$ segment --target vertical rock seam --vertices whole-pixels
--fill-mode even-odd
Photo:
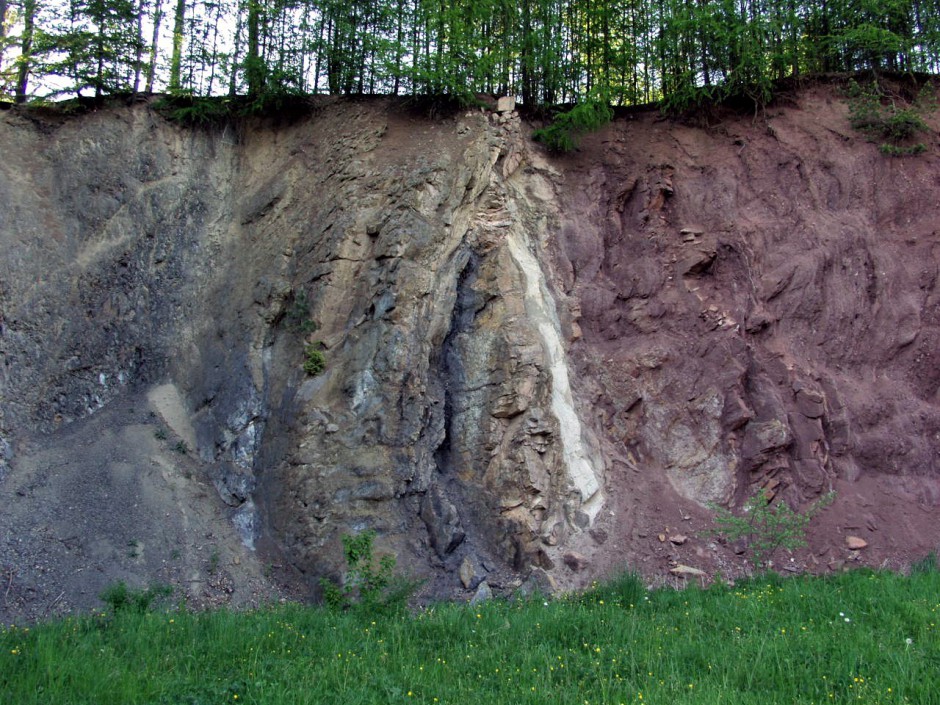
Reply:
[[[567,359],[560,332],[560,325],[554,300],[547,286],[542,268],[529,249],[527,232],[515,226],[507,239],[509,252],[522,273],[525,281],[524,300],[527,315],[536,326],[541,340],[551,379],[551,409],[558,421],[565,469],[569,482],[580,493],[582,509],[593,521],[601,507],[603,498],[594,463],[582,439],[582,426],[574,404],[569,378]]]

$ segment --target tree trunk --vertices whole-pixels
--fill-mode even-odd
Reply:
[[[21,52],[15,90],[15,100],[18,104],[26,101],[32,48],[33,43],[34,21],[36,6],[36,0],[24,0],[23,7],[23,33],[21,43]]]
[[[232,55],[230,76],[229,79],[229,96],[234,98],[237,95],[239,59],[241,48],[241,40],[243,32],[243,16],[240,8],[236,14],[236,23],[234,43]]]
[[[162,8],[162,0],[155,0],[154,15],[154,23],[152,39],[150,48],[149,63],[147,71],[146,91],[152,94],[154,85],[160,27],[163,15]]]
[[[186,0],[178,0],[176,7],[174,19],[173,41],[172,50],[169,83],[169,92],[179,91],[182,88],[180,78],[181,74],[182,52],[185,24]]]
[[[259,50],[260,42],[260,0],[248,0],[247,28],[248,34],[247,39],[248,43],[245,69],[248,92],[248,96],[257,96],[262,92],[264,80],[264,68]]]
[[[7,9],[7,0],[0,0],[0,68],[2,68],[3,64],[4,43],[5,35],[5,17]]]
[[[140,81],[143,67],[142,62],[144,48],[143,29],[142,18],[147,0],[139,0],[136,13],[136,25],[134,74],[133,89],[134,94],[139,92]]]

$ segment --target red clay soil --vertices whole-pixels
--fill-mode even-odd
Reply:
[[[708,127],[692,126],[651,113],[632,115],[585,139],[577,153],[554,162],[564,176],[562,212],[567,214],[553,259],[566,294],[580,301],[580,340],[572,346],[585,400],[596,412],[596,428],[611,465],[612,507],[588,552],[593,567],[614,571],[631,564],[649,576],[664,576],[676,563],[734,575],[745,569],[745,556],[705,534],[713,513],[701,505],[704,498],[740,504],[761,487],[801,509],[832,489],[838,499],[810,525],[808,549],[774,556],[777,569],[826,571],[857,563],[901,569],[940,547],[940,315],[937,286],[940,257],[940,150],[937,114],[925,115],[931,130],[916,137],[928,148],[923,155],[893,158],[848,124],[848,100],[833,86],[815,86],[758,115],[727,116]],[[849,550],[849,536],[865,539],[865,549]],[[679,535],[689,538],[679,546],[668,539]]]

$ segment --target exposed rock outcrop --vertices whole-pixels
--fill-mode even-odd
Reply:
[[[12,543],[27,534],[51,511],[73,525],[108,501],[66,498],[57,488],[80,471],[81,424],[124,407],[141,435],[170,434],[163,446],[140,445],[124,461],[128,488],[143,482],[143,467],[167,467],[177,493],[162,522],[173,529],[150,565],[99,552],[100,577],[55,607],[90,606],[100,585],[117,575],[145,582],[190,531],[195,506],[209,506],[228,522],[210,530],[260,586],[271,576],[315,588],[317,576],[342,572],[341,535],[372,527],[406,572],[432,577],[429,589],[440,593],[516,587],[534,569],[539,589],[571,587],[630,563],[652,575],[687,566],[741,565],[733,550],[654,537],[693,535],[707,523],[709,503],[737,503],[759,486],[798,507],[835,486],[840,499],[820,520],[828,537],[897,524],[897,539],[882,536],[862,554],[867,561],[917,553],[910,537],[937,542],[937,529],[919,515],[940,504],[936,284],[937,156],[891,161],[852,135],[832,135],[845,108],[820,90],[768,119],[774,136],[748,118],[711,131],[635,116],[586,139],[580,153],[560,159],[544,155],[511,105],[430,121],[391,101],[324,100],[312,116],[287,124],[250,123],[196,132],[167,124],[145,105],[112,108],[72,119],[13,111],[0,113],[0,138],[7,147],[0,171],[0,354],[0,499],[13,508],[0,519],[0,562],[13,583],[33,580],[38,605],[53,588],[29,575]],[[99,453],[110,477],[127,440],[119,434]],[[311,377],[302,370],[306,345],[323,352],[326,371]],[[845,549],[839,542],[818,540],[813,556]],[[192,478],[177,479],[183,456]],[[66,579],[50,567],[49,585]]]

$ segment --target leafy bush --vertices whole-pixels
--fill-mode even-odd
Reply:
[[[884,143],[879,146],[879,152],[888,156],[910,156],[923,153],[928,149],[924,143],[918,143],[907,146],[900,146]]]
[[[585,134],[596,130],[610,122],[613,116],[613,112],[606,101],[594,100],[575,105],[571,110],[557,114],[550,125],[537,130],[532,134],[534,139],[546,145],[550,151],[562,153],[571,151],[576,148],[581,137]]]
[[[745,540],[750,554],[750,561],[755,568],[766,567],[770,565],[774,555],[781,548],[792,550],[806,545],[805,535],[807,526],[813,517],[835,500],[835,492],[830,492],[824,495],[803,512],[797,512],[784,502],[771,503],[770,497],[764,490],[760,490],[746,501],[743,508],[743,515],[739,516],[724,508],[712,505],[715,514],[715,527],[711,533],[724,537],[729,541]]]
[[[403,609],[420,583],[394,575],[396,561],[393,556],[385,555],[376,562],[374,551],[375,530],[368,530],[355,535],[343,535],[342,540],[347,568],[345,580],[338,585],[325,578],[320,579],[320,583],[325,603],[331,608],[337,610],[347,610],[355,606],[362,608],[369,612],[378,611],[397,611]]]
[[[317,323],[310,318],[310,304],[306,292],[302,289],[293,296],[290,304],[285,314],[286,323],[289,330],[305,334],[315,332],[318,328]]]
[[[129,588],[123,580],[109,586],[99,594],[99,599],[111,608],[113,614],[126,613],[142,614],[150,610],[154,602],[162,598],[167,597],[174,592],[171,586],[163,584],[154,584],[144,590],[136,590]]]
[[[233,112],[231,104],[228,98],[213,97],[196,97],[184,94],[167,95],[155,103],[154,108],[169,121],[189,126],[208,126],[221,124],[231,117]]]
[[[304,356],[303,369],[308,375],[315,376],[321,373],[325,370],[326,363],[324,354],[320,349],[320,343],[309,343],[304,345]]]
[[[906,109],[895,109],[885,118],[884,123],[881,129],[884,136],[889,140],[896,143],[911,137],[917,132],[922,131],[927,131],[927,127],[924,121],[914,110],[908,108]]]
[[[882,153],[889,156],[908,156],[922,153],[927,150],[924,143],[910,143],[918,133],[930,131],[921,114],[930,109],[933,104],[925,88],[911,105],[906,105],[900,98],[887,95],[875,81],[863,86],[853,79],[849,83],[846,93],[849,99],[849,121],[852,128],[865,133],[875,140],[884,140],[879,148]]]

